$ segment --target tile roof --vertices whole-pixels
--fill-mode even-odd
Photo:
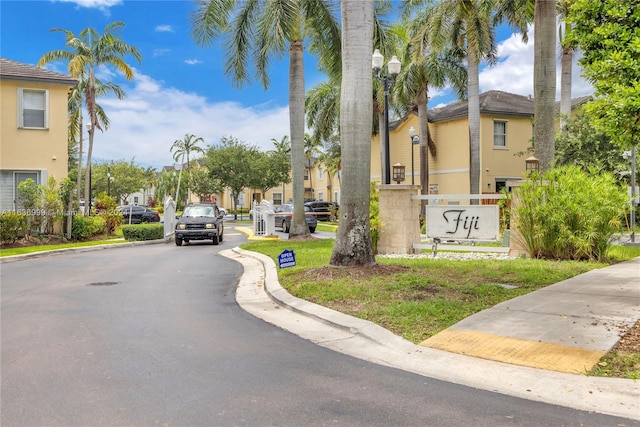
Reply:
[[[524,96],[501,91],[492,90],[480,94],[480,114],[494,114],[524,116],[532,116],[534,112],[534,102],[532,97]],[[428,113],[429,121],[436,122],[468,117],[468,100],[462,100],[440,108],[430,110]]]
[[[77,80],[66,75],[27,64],[0,57],[0,80],[28,81],[32,82],[51,83],[56,83],[75,86],[78,82]]]

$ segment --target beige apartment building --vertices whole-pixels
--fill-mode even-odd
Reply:
[[[69,92],[78,82],[68,76],[4,58],[0,58],[0,212],[17,210],[21,207],[17,189],[19,183],[29,178],[40,184],[46,184],[49,177],[54,177],[58,182],[68,175],[67,101]]]
[[[483,192],[499,192],[509,180],[523,179],[526,159],[532,143],[533,129],[533,98],[500,91],[489,91],[480,95],[481,188]],[[453,103],[441,108],[428,111],[430,134],[437,147],[436,157],[429,155],[429,181],[431,194],[468,194],[470,185],[470,160],[467,100]],[[403,184],[411,184],[412,172],[416,186],[420,184],[420,151],[418,145],[412,145],[409,129],[419,129],[417,113],[412,113],[390,124],[390,165],[404,164],[406,176]],[[313,158],[305,170],[305,198],[340,202],[340,175],[330,177],[320,162]],[[373,135],[371,147],[371,181],[381,182],[380,135]],[[292,192],[291,183],[283,187],[272,189],[266,195],[266,199],[278,204],[290,199]],[[245,207],[250,206],[250,200],[261,200],[261,194],[248,190],[244,196]],[[221,206],[232,208],[231,199],[227,193],[221,196]]]

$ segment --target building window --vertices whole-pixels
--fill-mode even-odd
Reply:
[[[47,109],[48,101],[48,91],[44,90],[35,90],[18,88],[18,128],[25,128],[48,129],[48,113]]]
[[[283,203],[282,198],[282,193],[273,193],[273,202],[274,206],[278,206],[282,204]]]
[[[305,168],[304,171],[304,180],[307,181],[309,180],[310,172],[308,168]]]
[[[317,180],[323,180],[324,178],[324,170],[322,166],[318,166],[317,171]]]
[[[324,197],[323,192],[319,192],[318,195],[318,201],[324,201]]]
[[[494,147],[506,148],[506,121],[494,121]]]

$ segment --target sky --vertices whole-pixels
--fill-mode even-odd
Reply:
[[[191,134],[203,138],[202,148],[219,144],[222,137],[232,137],[263,150],[273,149],[273,139],[280,140],[289,133],[288,100],[288,56],[273,60],[269,68],[270,84],[266,91],[258,81],[238,89],[224,73],[224,54],[220,46],[199,47],[191,36],[190,16],[196,4],[189,0],[0,0],[0,56],[35,66],[40,58],[49,51],[66,48],[64,34],[50,29],[59,28],[78,34],[84,28],[91,27],[101,34],[109,23],[120,20],[125,26],[119,35],[125,42],[138,48],[142,56],[140,65],[133,57],[126,57],[126,61],[135,71],[134,79],[128,81],[114,70],[99,69],[98,78],[116,83],[124,89],[127,95],[124,101],[111,97],[99,98],[98,102],[104,109],[111,122],[108,130],[95,136],[93,156],[95,161],[134,161],[138,166],[159,168],[175,163],[170,148],[173,142]],[[524,45],[519,34],[513,34],[508,27],[500,27],[497,32],[499,63],[493,67],[481,66],[480,91],[498,90],[524,95],[533,95],[533,68],[534,46],[533,28],[529,29],[529,43]],[[305,85],[307,90],[327,79],[317,69],[313,56],[305,55]],[[581,72],[576,62],[573,73],[572,97],[593,94],[592,86],[581,77]],[[430,92],[429,108],[435,108],[457,100],[447,89]],[[45,66],[51,70],[67,74],[66,63],[56,62]],[[560,66],[558,61],[557,96],[559,101]]]

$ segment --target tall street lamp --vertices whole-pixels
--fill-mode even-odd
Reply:
[[[420,142],[420,137],[412,126],[409,130],[409,134],[411,139],[411,146],[410,144],[411,152],[411,161],[412,185],[415,185],[414,160],[414,145],[419,144]]]
[[[395,55],[387,64],[387,74],[383,75],[382,73],[382,69],[384,62],[384,56],[380,53],[379,49],[376,48],[372,56],[372,67],[376,79],[383,83],[384,91],[384,118],[385,122],[384,135],[385,140],[384,143],[384,184],[390,184],[390,153],[389,130],[389,116],[388,99],[389,89],[395,82],[395,80],[401,69],[401,63]]]

